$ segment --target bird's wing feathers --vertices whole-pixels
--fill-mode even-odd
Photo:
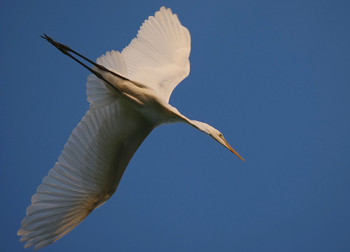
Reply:
[[[113,90],[101,80],[93,74],[88,76],[87,89],[87,98],[90,104],[90,109],[96,109],[102,107],[111,103],[117,99],[119,94]],[[97,63],[101,65],[114,72],[127,77],[127,71],[125,62],[123,57],[119,51],[113,51],[108,52],[97,59]]]
[[[168,102],[172,92],[179,82],[188,76],[190,69],[189,57],[191,48],[191,41],[189,31],[180,22],[176,14],[173,14],[171,10],[161,7],[160,10],[143,23],[136,37],[122,52],[114,51],[108,52],[97,59],[97,63],[129,79],[143,84],[152,88],[161,97]],[[93,85],[96,90],[88,89],[88,99],[91,104],[90,108],[98,108],[111,102],[115,97],[110,95],[109,88],[104,85]],[[90,74],[89,80],[92,83],[100,80],[95,76]],[[95,94],[94,98],[89,94]]]
[[[191,44],[189,31],[181,24],[176,14],[173,14],[171,10],[161,7],[160,10],[143,23],[136,37],[121,53],[126,63],[127,73],[127,77],[143,84],[151,86],[164,100],[168,101],[173,90],[179,82],[189,75],[190,68],[189,57],[191,48]]]
[[[102,65],[110,70],[115,71],[115,72],[125,76],[127,75],[127,69],[125,61],[122,55],[119,51],[115,51],[113,50],[110,52],[106,52],[105,54],[98,58],[96,62],[101,65]]]
[[[27,209],[27,215],[21,223],[22,227],[17,234],[22,236],[21,240],[26,242],[25,247],[33,246],[37,249],[45,246],[57,240],[73,229],[77,225],[94,209],[105,202],[114,192],[129,161],[139,146],[152,129],[148,123],[134,111],[127,109],[118,98],[109,105],[99,108],[89,110],[72,133],[54,167],[43,180],[36,193],[32,198],[32,203]]]

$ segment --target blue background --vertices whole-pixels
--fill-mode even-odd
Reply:
[[[44,32],[94,60],[109,49],[122,50],[136,34],[143,21],[164,5],[171,8],[190,31],[192,40],[191,73],[175,90],[170,102],[188,117],[207,122],[220,130],[228,141],[247,161],[242,161],[204,134],[182,124],[162,126],[153,131],[136,153],[125,173],[116,194],[69,234],[41,251],[350,251],[350,165],[349,157],[350,143],[350,32],[350,1],[280,1],[276,0],[190,1],[62,1],[2,1],[0,11],[1,46],[0,51],[0,103],[1,117],[0,186],[1,208],[0,251],[25,251],[16,234],[32,195],[43,178],[54,164],[71,132],[88,109],[85,92],[85,85],[88,72],[39,37]]]

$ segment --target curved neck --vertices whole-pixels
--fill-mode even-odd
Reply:
[[[197,129],[207,134],[209,134],[208,127],[210,127],[209,125],[203,122],[192,120],[188,118],[182,114],[174,107],[167,103],[166,105],[166,109],[170,112],[171,112],[171,116],[169,118],[168,123],[173,123],[180,122],[188,124]]]

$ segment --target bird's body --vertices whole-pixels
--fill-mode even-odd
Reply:
[[[89,213],[109,199],[116,190],[123,174],[130,160],[142,142],[153,129],[164,123],[184,122],[206,133],[240,157],[228,144],[220,132],[207,124],[189,119],[168,103],[171,94],[176,85],[189,74],[190,35],[187,29],[181,25],[176,15],[169,9],[162,7],[154,16],[145,21],[140,30],[137,37],[120,53],[116,51],[108,52],[99,58],[92,69],[88,67],[72,56],[70,52],[87,59],[69,48],[57,42],[46,36],[47,40],[61,51],[74,59],[94,73],[88,77],[87,88],[87,94],[90,107],[80,123],[73,131],[55,165],[44,179],[31,199],[32,203],[27,209],[27,215],[21,223],[22,227],[18,233],[26,243],[26,247],[42,248],[64,236],[83,220]]]

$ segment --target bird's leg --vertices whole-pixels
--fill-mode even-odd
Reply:
[[[89,67],[71,54],[68,52],[71,52],[82,58],[90,63],[99,69],[103,71],[106,71],[124,80],[128,80],[128,79],[124,77],[109,70],[103,66],[96,63],[92,61],[80,54],[76,52],[67,46],[58,42],[57,42],[50,37],[45,34],[43,35],[45,36],[40,36],[45,39],[59,50],[64,54],[68,56],[77,62],[84,67],[97,76],[97,77],[105,82],[114,89],[120,93],[121,93],[118,89],[104,78],[101,73],[98,72]]]
[[[45,39],[53,45],[63,53],[67,55],[67,52],[71,52],[74,54],[75,54],[93,65],[99,69],[110,73],[124,80],[126,80],[130,81],[129,79],[108,69],[101,65],[94,62],[67,46],[55,41],[44,33],[44,36],[40,36]]]

